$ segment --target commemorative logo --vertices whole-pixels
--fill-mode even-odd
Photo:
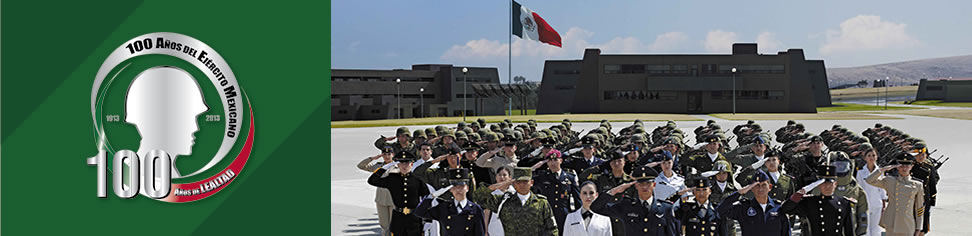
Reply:
[[[88,165],[96,167],[97,197],[107,198],[109,183],[115,195],[121,198],[133,198],[139,195],[165,202],[182,203],[200,200],[212,196],[229,185],[241,174],[252,150],[254,137],[253,111],[248,98],[226,60],[215,50],[201,41],[186,35],[167,32],[157,32],[134,37],[113,50],[107,57],[95,76],[91,93],[91,115],[94,127],[94,141],[99,153],[86,159]]]

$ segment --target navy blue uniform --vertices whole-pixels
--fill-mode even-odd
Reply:
[[[787,217],[781,210],[781,203],[777,200],[768,197],[767,209],[765,212],[760,205],[755,199],[744,199],[740,200],[740,193],[734,192],[721,202],[717,210],[721,216],[737,220],[740,224],[743,236],[757,236],[790,235],[789,221]]]
[[[720,216],[712,204],[707,202],[705,205],[701,205],[696,202],[682,201],[676,207],[674,213],[676,218],[681,222],[682,230],[686,236],[702,235],[707,236],[711,236],[715,235],[722,236],[728,235],[727,228],[721,227],[722,221]]]
[[[534,183],[533,188],[533,192],[545,196],[553,212],[559,231],[557,232],[563,232],[563,224],[568,214],[582,207],[582,202],[580,198],[579,189],[576,176],[568,171],[562,170],[559,175],[549,170],[537,170],[533,177]]]
[[[480,236],[485,235],[484,215],[482,207],[477,204],[467,200],[466,205],[459,211],[455,201],[443,199],[433,199],[429,197],[424,199],[418,206],[414,214],[420,217],[439,221],[442,226],[445,230],[441,235],[448,236],[455,236],[459,235],[468,236]],[[437,202],[437,206],[432,206],[433,201]]]
[[[624,223],[625,235],[647,235],[670,236],[678,235],[677,226],[678,222],[674,214],[672,203],[664,200],[653,200],[650,206],[646,206],[645,201],[628,197],[624,197],[619,200],[603,191],[591,205],[591,210],[596,213],[615,218],[620,218]]]
[[[784,213],[791,214],[798,214],[802,218],[806,218],[809,222],[808,226],[810,235],[817,236],[831,235],[852,236],[856,236],[854,217],[852,214],[852,202],[848,199],[844,197],[824,196],[811,196],[803,197],[796,193],[787,200],[781,208]]]
[[[574,156],[567,158],[565,158],[562,167],[568,169],[572,170],[576,173],[581,173],[591,167],[600,165],[605,162],[603,159],[596,156],[592,156],[591,160],[589,161],[582,156]]]

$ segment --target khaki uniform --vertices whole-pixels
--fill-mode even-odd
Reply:
[[[387,188],[377,187],[376,190],[375,201],[379,220],[379,224],[382,229],[382,235],[390,235],[390,224],[392,212],[394,208],[394,204],[392,200],[391,194]],[[373,161],[367,156],[365,159],[358,163],[357,167],[364,171],[373,172],[385,165],[386,163],[381,162],[371,163]],[[393,169],[397,169],[397,167],[392,167]]]
[[[905,177],[901,177],[883,176],[880,171],[874,171],[866,179],[867,183],[886,190],[889,198],[888,206],[883,213],[880,222],[880,226],[884,228],[888,235],[904,234],[908,235],[912,235],[918,230],[920,230],[923,223],[924,205],[924,195],[923,184],[919,181],[909,176]]]

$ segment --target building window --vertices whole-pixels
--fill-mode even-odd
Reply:
[[[554,70],[553,74],[567,75],[572,74],[580,74],[580,70],[571,70],[557,69],[559,70]]]
[[[615,64],[606,64],[608,65],[604,65],[604,74],[616,74],[620,73],[621,69],[621,65]]]
[[[340,110],[339,109],[338,114],[347,114],[347,110]]]
[[[572,85],[566,86],[568,85],[562,85],[558,86],[555,86],[555,89],[558,90],[572,90],[576,88],[576,86]]]
[[[372,113],[380,113],[380,110],[378,109],[372,109]]]
[[[926,90],[929,91],[939,91],[943,90],[943,86],[927,86]]]
[[[677,92],[671,91],[604,91],[603,96],[603,100],[673,100],[677,99]]]
[[[783,98],[785,92],[776,90],[772,91],[762,90],[737,90],[736,93],[735,99],[740,100],[778,100]],[[711,96],[713,100],[729,100],[733,99],[732,92],[731,90],[727,91],[712,91]]]
[[[476,95],[474,94],[466,94],[466,97],[470,99],[475,98],[476,98]],[[455,98],[459,99],[462,98],[463,98],[463,94],[455,94]]]
[[[767,64],[765,65],[719,65],[718,67],[719,73],[724,74],[732,74],[731,70],[734,66],[737,70],[737,73],[762,74],[781,74],[785,73],[785,66],[781,64]]]

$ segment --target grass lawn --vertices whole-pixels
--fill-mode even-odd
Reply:
[[[858,112],[820,112],[816,113],[738,113],[734,115],[730,113],[723,113],[709,114],[712,116],[729,120],[862,120],[885,119],[901,119],[901,118],[877,115]]]
[[[525,115],[536,115],[536,110],[534,109],[528,109],[526,110],[527,114]],[[519,116],[521,115],[520,110],[516,109],[512,111],[514,117],[515,116]],[[511,111],[507,110],[505,112],[506,115],[509,115]]]
[[[894,97],[914,95],[917,93],[917,86],[899,86],[897,87],[889,87],[885,92],[885,88],[853,88],[830,90],[831,97],[833,101],[837,101],[867,98],[873,98],[877,96],[884,97],[886,92],[889,97]]]
[[[915,101],[910,105],[919,105],[936,106],[959,107],[972,107],[972,102],[945,102],[938,100],[926,100],[922,101]],[[892,103],[899,104],[904,104],[903,100],[898,102],[894,102]]]
[[[668,120],[683,121],[700,121],[701,119],[685,114],[653,114],[649,113],[641,114],[636,113],[624,114],[551,114],[535,115],[535,111],[532,111],[531,115],[524,116],[520,115],[506,116],[470,116],[466,118],[466,123],[473,122],[480,118],[484,118],[489,123],[494,123],[502,121],[505,119],[510,119],[515,123],[524,123],[531,119],[533,119],[540,123],[559,123],[564,119],[569,119],[573,122],[599,122],[604,119],[614,122],[628,122],[638,119],[645,121],[664,121]],[[423,125],[448,124],[455,124],[463,120],[462,117],[431,117],[427,118],[394,119],[380,120],[344,121],[331,121],[331,128],[373,127],[382,126],[400,126]],[[515,110],[513,114],[518,114]]]
[[[828,107],[818,107],[817,110],[819,112],[847,111],[873,111],[896,110],[908,110],[921,109],[923,108],[912,107],[890,106],[880,106],[859,104],[845,103],[833,103],[834,106]]]

